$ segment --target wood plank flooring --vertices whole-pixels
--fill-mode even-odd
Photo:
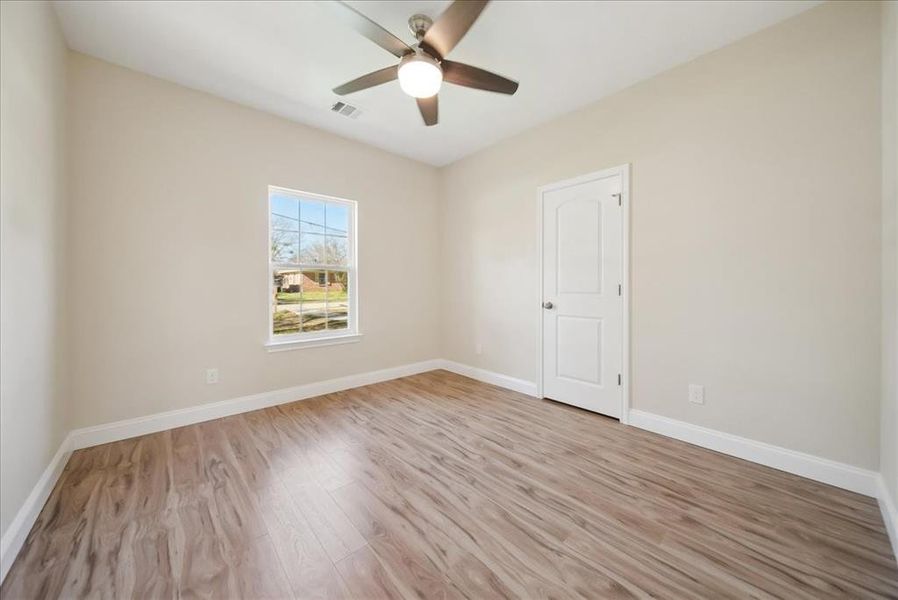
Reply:
[[[441,371],[424,374],[75,452],[0,590],[2,598],[472,598],[898,598],[898,571],[875,500],[675,441],[560,404],[538,400]]]

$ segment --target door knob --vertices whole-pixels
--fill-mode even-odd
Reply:
[[[552,309],[554,308],[554,304],[550,301],[546,301],[542,303],[543,308],[548,309]]]

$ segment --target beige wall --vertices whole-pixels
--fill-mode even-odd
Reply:
[[[45,2],[1,2],[0,7],[0,157],[0,345],[0,529],[3,535],[59,446],[65,432],[64,369],[64,273],[63,269],[65,201],[64,171],[65,95],[65,49],[54,13]]]
[[[880,468],[893,501],[893,506],[898,506],[898,350],[898,271],[898,242],[896,238],[896,213],[898,209],[898,1],[883,2],[882,73],[882,205],[883,229],[882,293],[883,323],[882,368],[883,379],[882,398]]]
[[[70,54],[71,239],[69,269],[74,274],[69,292],[72,316],[72,397],[77,407],[72,427],[87,426],[438,357],[437,232],[437,171],[432,167],[78,54]],[[267,333],[267,188],[269,184],[358,200],[362,342],[354,344],[271,353],[263,348]],[[203,376],[207,366],[220,368],[220,384],[207,386]],[[402,278],[402,293],[397,293],[396,276]]]
[[[536,188],[541,185],[624,163],[632,163],[632,397],[635,408],[875,470],[879,461],[880,363],[880,10],[875,3],[829,3],[455,163],[442,171],[442,270],[444,277],[442,344],[446,358],[535,382],[538,374],[538,277]],[[706,385],[705,406],[687,402],[688,383]]]

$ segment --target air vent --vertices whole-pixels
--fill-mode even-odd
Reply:
[[[338,101],[331,108],[332,111],[342,115],[350,118],[355,119],[361,114],[361,110],[357,107]]]

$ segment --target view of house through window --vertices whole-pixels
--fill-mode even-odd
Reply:
[[[272,339],[279,341],[326,337],[330,334],[355,333],[352,296],[355,269],[354,260],[354,240],[355,206],[353,202],[272,187],[269,191],[271,300],[272,304],[270,330]]]

